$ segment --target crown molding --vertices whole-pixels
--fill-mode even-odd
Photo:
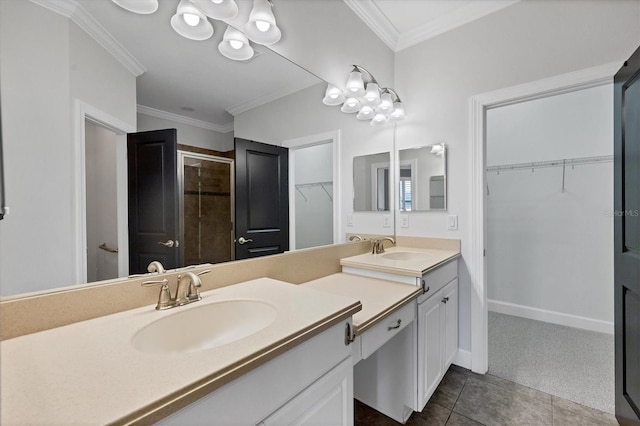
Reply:
[[[352,9],[361,20],[392,50],[396,51],[400,33],[390,21],[387,17],[372,0],[344,0],[348,7]]]
[[[478,19],[519,2],[521,0],[495,0],[491,1],[475,2],[456,10],[431,22],[406,32],[400,34],[397,46],[396,51],[402,50],[471,22]]]
[[[234,130],[234,123],[232,122],[222,125],[204,121],[180,115],[138,104],[137,107],[137,113],[142,114],[172,121],[179,123],[196,127],[221,133],[227,133]]]
[[[137,77],[147,71],[145,67],[123,46],[89,13],[80,5],[72,0],[30,0],[31,2],[68,18],[84,31],[117,60],[132,74]]]
[[[268,103],[318,84],[319,84],[318,81],[309,82],[302,86],[298,84],[291,84],[284,86],[260,96],[257,97],[245,102],[231,106],[225,109],[229,113],[234,116]]]
[[[480,2],[474,2],[470,4],[416,28],[400,33],[375,3],[375,0],[344,0],[348,7],[388,46],[395,52],[397,52],[456,28],[516,3],[521,0],[487,0]]]

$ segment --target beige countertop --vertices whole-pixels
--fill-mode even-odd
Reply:
[[[460,256],[460,250],[450,250],[412,247],[391,247],[381,254],[375,254],[367,253],[340,259],[340,265],[383,272],[412,277],[420,277],[425,273],[451,260]],[[419,253],[427,255],[421,258],[402,260],[391,259],[386,255],[399,252],[406,253]]]
[[[360,334],[404,305],[418,297],[423,292],[421,287],[367,277],[343,273],[338,273],[302,284],[301,286],[323,291],[360,300],[362,304],[362,310],[356,313],[352,319],[356,336]]]
[[[333,325],[353,315],[361,309],[358,299],[314,290],[312,286],[293,285],[267,278],[262,278],[202,293],[203,300],[194,304],[165,311],[156,311],[152,305],[6,340],[0,343],[0,389],[0,423],[4,425],[19,424],[66,424],[151,423],[231,381]],[[206,304],[227,299],[249,299],[270,303],[278,310],[278,316],[270,325],[246,338],[214,348],[197,352],[173,354],[151,354],[138,351],[130,344],[134,333],[155,320]],[[206,327],[206,324],[194,324],[193,327]]]

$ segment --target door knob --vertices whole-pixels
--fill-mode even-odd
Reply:
[[[246,239],[242,236],[237,239],[237,242],[242,245],[246,243],[253,242],[253,240],[251,239]]]
[[[170,248],[174,246],[174,241],[172,240],[168,240],[165,242],[158,242],[159,245],[163,245]]]

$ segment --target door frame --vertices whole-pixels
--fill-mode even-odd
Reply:
[[[74,246],[75,272],[76,284],[86,283],[87,279],[86,215],[86,167],[85,148],[86,144],[85,119],[110,130],[116,134],[116,191],[118,204],[117,209],[118,273],[119,277],[127,276],[129,272],[128,249],[128,211],[127,188],[127,144],[126,135],[136,131],[136,126],[125,122],[79,99],[75,99],[74,104],[73,168],[72,175],[72,224],[75,231]]]
[[[488,370],[488,329],[487,272],[484,253],[487,228],[486,217],[486,111],[490,109],[614,83],[612,79],[625,60],[614,62],[506,88],[490,92],[472,96],[469,103],[470,137],[471,144],[470,157],[471,171],[469,184],[471,188],[471,223],[469,265],[471,292],[470,333],[471,339],[470,370],[484,375]]]
[[[341,166],[340,156],[341,148],[341,132],[340,129],[286,140],[282,142],[281,146],[289,149],[289,220],[290,250],[296,250],[295,241],[296,241],[295,228],[296,223],[295,218],[295,150],[324,144],[332,142],[333,158],[333,236],[334,244],[344,242],[344,238],[341,235],[341,216],[340,211],[341,201],[340,174]]]
[[[177,149],[177,174],[178,196],[179,223],[180,249],[182,262],[184,262],[185,233],[184,206],[184,162],[186,157],[228,164],[230,165],[230,215],[229,219],[231,223],[231,236],[230,240],[231,260],[235,260],[235,195],[234,168],[235,164],[234,159],[193,152]]]

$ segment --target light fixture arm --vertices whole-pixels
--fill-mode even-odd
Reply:
[[[389,88],[383,88],[382,87],[381,92],[384,93],[386,92],[391,94],[395,97],[394,102],[402,102],[402,101],[399,96],[393,89]]]
[[[377,80],[376,79],[373,75],[373,74],[363,67],[359,65],[354,64],[353,67],[355,68],[351,71],[353,72],[354,71],[360,72],[362,74],[363,72],[367,74],[370,80],[369,82],[373,83],[378,84]]]

